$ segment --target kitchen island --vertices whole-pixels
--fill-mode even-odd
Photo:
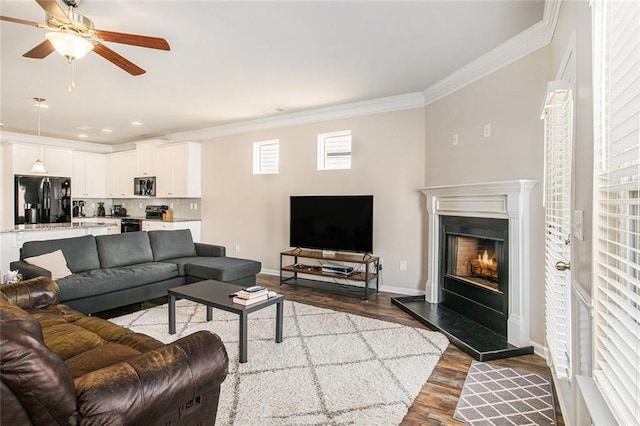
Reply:
[[[19,225],[5,229],[0,229],[0,276],[4,275],[9,269],[9,262],[20,259],[20,249],[24,242],[75,237],[91,234],[94,235],[104,235],[108,233],[109,228],[115,226],[115,221],[104,220],[95,222],[91,221],[82,221],[70,223],[54,223]]]

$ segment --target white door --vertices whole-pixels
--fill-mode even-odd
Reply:
[[[570,268],[571,254],[572,155],[573,102],[569,82],[549,82],[543,117],[545,121],[545,268],[546,340],[550,355],[549,361],[557,378],[571,377],[571,272]]]

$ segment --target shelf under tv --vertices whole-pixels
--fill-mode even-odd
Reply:
[[[319,250],[297,249],[290,249],[280,253],[280,284],[290,284],[327,290],[334,289],[338,292],[350,295],[356,294],[367,301],[369,296],[378,292],[379,280],[378,276],[379,264],[379,256],[346,253],[327,253]],[[322,270],[322,261],[335,262],[342,262],[347,264],[362,265],[358,268],[354,268],[354,272],[346,274]],[[321,277],[333,280],[337,279],[347,282],[345,283],[310,279],[305,276]],[[298,261],[301,259],[309,259],[318,263],[314,265],[308,265]],[[285,259],[293,257],[293,263],[285,265]],[[375,279],[375,288],[369,286]],[[357,285],[362,282],[363,286]],[[305,278],[300,277],[301,273]]]

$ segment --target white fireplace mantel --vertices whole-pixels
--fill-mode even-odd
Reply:
[[[520,347],[530,345],[530,249],[530,194],[537,181],[533,180],[512,180],[508,181],[428,187],[420,189],[426,196],[426,206],[428,214],[428,270],[425,299],[432,303],[439,303],[439,282],[440,278],[439,263],[439,238],[440,216],[460,216],[509,219],[509,314],[507,324],[507,339],[510,344]]]

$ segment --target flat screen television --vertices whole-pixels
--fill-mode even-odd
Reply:
[[[373,195],[341,195],[339,196],[290,196],[290,247],[364,253],[373,253]]]

